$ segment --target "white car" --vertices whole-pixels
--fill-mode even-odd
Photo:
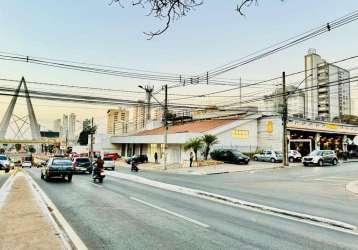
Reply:
[[[21,165],[23,167],[21,168],[27,167],[31,168],[32,166],[32,162],[30,161],[23,161]]]
[[[292,162],[300,162],[302,158],[302,156],[300,152],[296,150],[289,150],[288,157],[289,161]]]
[[[5,155],[0,155],[0,170],[4,170],[6,173],[10,171],[10,166],[11,168],[10,163],[11,165],[9,158]]]
[[[108,157],[104,157],[103,159],[104,163],[104,169],[108,169],[115,170],[115,162],[112,158]]]

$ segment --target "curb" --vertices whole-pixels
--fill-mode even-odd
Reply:
[[[156,181],[145,178],[138,176],[128,174],[120,173],[107,172],[108,175],[143,184],[162,189],[175,192],[197,197],[229,205],[238,207],[249,210],[252,210],[286,218],[290,219],[320,226],[327,227],[337,230],[344,230],[345,232],[349,231],[351,233],[357,234],[357,227],[353,225],[343,222],[317,216],[300,213],[263,205],[242,200],[234,198],[199,190]]]
[[[69,245],[68,247],[69,249],[86,250],[88,249],[80,238],[60,212],[54,204],[50,199],[33,179],[29,174],[25,173],[25,176],[29,182],[33,189],[39,197],[45,208],[49,216],[53,219],[56,229],[61,232],[65,242]]]
[[[351,181],[353,182],[349,182],[346,186],[346,190],[353,193],[358,195],[358,181]]]

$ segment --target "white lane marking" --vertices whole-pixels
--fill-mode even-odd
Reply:
[[[328,177],[324,177],[327,178],[332,179],[347,180],[347,181],[356,180],[358,179],[358,177],[342,177],[334,176],[330,176]]]
[[[131,199],[138,202],[148,206],[154,208],[172,215],[182,219],[200,226],[205,228],[209,228],[210,226],[201,222],[198,221],[185,216],[171,211],[157,206],[139,199],[138,199],[134,197],[130,197],[130,199]]]
[[[315,179],[311,179],[314,181],[330,182],[343,183],[341,182],[345,183],[348,181],[346,180],[342,180],[328,179],[322,178],[319,178]]]
[[[92,182],[90,182],[91,184],[96,186],[97,187],[103,188],[103,186],[99,184]]]

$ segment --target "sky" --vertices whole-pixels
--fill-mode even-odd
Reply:
[[[60,1],[50,0],[13,0],[0,2],[0,51],[47,58],[60,59],[179,74],[196,74],[201,73],[313,28],[358,9],[358,2],[354,0],[318,0],[314,1],[304,0],[297,1],[289,0],[258,0],[259,5],[245,9],[245,16],[240,16],[235,10],[236,5],[240,0],[224,1],[204,0],[204,4],[170,26],[169,30],[160,36],[148,41],[143,32],[156,30],[165,24],[159,20],[146,15],[147,11],[140,7],[132,7],[123,0],[124,8],[108,0],[64,0]],[[357,34],[358,20],[331,32],[221,76],[227,78],[241,78],[246,82],[279,76],[282,71],[291,72],[303,69],[304,56],[309,48],[315,48],[320,55],[330,61],[358,54],[358,39]],[[151,84],[158,88],[164,83],[151,82],[65,70],[54,69],[42,66],[4,61],[0,61],[0,78],[20,79],[23,75],[28,81],[40,81],[73,85],[133,90],[138,90],[138,84]],[[44,128],[52,129],[54,119],[62,117],[63,113],[76,113],[79,121],[85,118],[93,116],[100,129],[104,130],[107,106],[85,105],[33,100],[35,112],[40,123]],[[189,93],[193,94],[213,91],[224,88],[217,86],[198,86],[175,89],[171,94],[180,93]],[[0,116],[1,118],[10,99],[0,95]],[[120,98],[144,98],[136,94],[122,94],[114,92],[110,95]],[[213,104],[220,100],[203,98],[189,102]],[[17,112],[24,113],[24,102],[20,100]],[[345,67],[354,67],[358,61],[354,61],[341,65]],[[43,89],[44,87],[29,84],[30,89]],[[0,86],[9,86],[10,83],[0,82]]]

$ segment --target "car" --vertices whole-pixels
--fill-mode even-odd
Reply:
[[[104,164],[104,169],[108,169],[115,170],[115,161],[110,157],[105,157],[103,158]]]
[[[277,162],[282,162],[283,158],[283,156],[282,152],[273,150],[266,150],[261,153],[257,154],[256,153],[253,157],[255,161],[266,161],[274,163]]]
[[[227,163],[240,164],[240,163],[244,164],[248,164],[250,160],[251,159],[247,156],[243,154],[238,150],[234,149],[215,149],[217,150],[213,150],[210,154],[211,159],[221,161]]]
[[[87,157],[76,157],[78,158],[74,158],[72,162],[72,165],[75,173],[87,173],[91,174],[93,169],[93,167],[89,158]]]
[[[49,159],[46,165],[41,168],[41,179],[48,181],[52,178],[60,178],[65,179],[69,182],[73,181],[72,180],[73,170],[72,162],[70,159],[66,158],[55,157]]]
[[[131,164],[133,160],[137,162],[138,163],[146,163],[148,162],[148,158],[147,155],[143,155],[143,154],[141,155],[133,155],[133,156],[126,159],[126,163],[129,164]]]
[[[117,153],[106,153],[105,152],[104,157],[108,157],[113,159],[115,162],[118,158],[119,159],[122,157]]]
[[[30,161],[28,161],[24,160],[26,161],[22,161],[21,166],[22,168],[27,167],[31,168],[32,166],[32,162]]]
[[[11,163],[9,158],[5,155],[0,155],[0,170],[4,170],[6,174],[7,173],[10,171]]]
[[[324,164],[338,165],[338,159],[336,153],[332,150],[314,150],[307,156],[303,157],[302,161],[305,167],[306,166],[313,165],[324,166]]]
[[[288,158],[289,162],[300,162],[302,158],[302,156],[300,152],[296,150],[289,150],[288,154]]]

